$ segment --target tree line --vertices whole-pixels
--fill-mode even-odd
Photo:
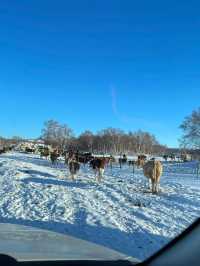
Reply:
[[[41,137],[47,145],[63,150],[70,149],[77,149],[81,151],[95,153],[109,154],[132,153],[147,153],[151,154],[156,153],[163,153],[166,147],[160,144],[154,135],[150,134],[149,132],[145,132],[141,130],[134,132],[126,132],[120,129],[116,128],[107,128],[100,131],[95,134],[89,130],[87,130],[81,134],[76,138],[73,131],[69,126],[65,124],[61,124],[54,120],[50,120],[45,122]]]
[[[137,153],[160,154],[166,153],[169,151],[168,147],[160,144],[154,135],[144,131],[140,130],[133,132],[131,131],[127,133],[120,129],[116,128],[107,128],[100,131],[95,134],[89,130],[87,130],[77,137],[74,137],[73,130],[66,125],[62,125],[57,122],[53,120],[48,120],[45,124],[44,128],[42,132],[42,138],[46,144],[50,144],[58,147],[62,149],[70,147],[75,147],[83,151],[88,151],[96,153],[107,153],[111,154],[130,153]],[[179,141],[181,150],[200,150],[200,107],[195,110],[193,110],[191,114],[185,117],[183,121],[179,127],[182,130],[183,134]]]
[[[165,146],[160,144],[154,135],[144,131],[140,130],[133,132],[124,132],[123,130],[116,128],[107,128],[95,133],[88,130],[76,137],[72,129],[68,125],[59,123],[58,121],[50,120],[44,123],[41,136],[38,138],[43,140],[47,145],[64,150],[72,148],[87,152],[107,154],[118,154],[122,153],[131,154],[136,153],[161,154],[168,153],[170,149]],[[200,106],[198,109],[193,111],[189,116],[185,117],[180,127],[183,132],[183,135],[180,140],[180,148],[184,150],[200,150]],[[25,140],[18,136],[8,139],[0,137],[0,145],[3,146],[10,143],[15,144]]]

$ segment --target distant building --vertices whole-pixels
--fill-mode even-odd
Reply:
[[[36,144],[44,144],[44,141],[41,139],[27,139],[29,140],[25,140],[25,142]]]
[[[37,142],[35,143],[40,144],[45,144],[44,140],[40,139],[39,139],[35,141]]]

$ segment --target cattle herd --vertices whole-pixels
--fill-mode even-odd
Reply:
[[[62,152],[57,149],[51,150],[51,151],[47,148],[43,148],[40,152],[40,157],[50,158],[52,164],[55,164],[57,160],[60,156],[64,156],[65,160],[65,163],[68,167],[70,174],[72,180],[75,180],[78,173],[80,169],[80,164],[84,164],[84,165],[88,164],[94,171],[97,182],[102,182],[103,176],[106,166],[110,165],[112,168],[112,164],[116,162],[116,159],[112,156],[105,156],[101,157],[97,156],[94,156],[90,153],[81,153],[78,151],[70,150]],[[149,181],[149,187],[153,193],[158,193],[159,189],[159,184],[163,169],[161,162],[154,159],[154,158],[147,162],[147,155],[138,155],[137,160],[128,160],[126,154],[120,156],[118,160],[120,167],[128,163],[128,165],[139,168],[143,168],[144,177],[145,175]]]
[[[70,174],[72,180],[75,180],[78,173],[80,169],[80,165],[82,164],[86,165],[87,164],[93,169],[97,182],[102,182],[103,176],[106,166],[110,165],[111,168],[113,164],[117,162],[114,156],[94,156],[90,153],[82,153],[77,150],[60,151],[59,149],[53,149],[44,146],[38,150],[41,158],[50,159],[53,165],[56,163],[59,157],[64,157],[65,163],[68,167]],[[148,179],[150,188],[153,194],[159,192],[159,183],[161,175],[162,175],[163,167],[160,161],[155,160],[154,158],[148,161],[147,156],[143,155],[138,155],[137,160],[128,160],[126,154],[121,155],[118,161],[120,168],[125,164],[135,167],[139,168],[143,168],[144,177],[145,175]],[[35,153],[36,151],[30,147],[26,147],[23,152],[30,153]],[[2,148],[4,149],[0,149],[0,154],[10,151],[13,147]]]

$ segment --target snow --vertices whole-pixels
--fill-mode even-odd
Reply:
[[[142,260],[150,256],[182,231],[200,215],[200,179],[196,173],[196,162],[188,163],[164,163],[164,173],[161,179],[161,192],[157,195],[152,195],[147,188],[147,183],[140,169],[135,169],[134,175],[131,167],[126,166],[121,169],[115,164],[112,169],[106,168],[104,179],[101,184],[97,184],[92,170],[87,166],[82,166],[77,181],[70,181],[68,171],[63,162],[59,162],[56,166],[52,166],[50,162],[40,158],[36,155],[30,155],[16,152],[0,155],[0,223],[22,224],[66,234],[99,244],[136,258]]]

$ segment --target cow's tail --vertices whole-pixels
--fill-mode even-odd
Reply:
[[[72,162],[72,172],[74,179],[75,177],[75,172],[76,174],[75,169],[75,164],[76,163]]]

